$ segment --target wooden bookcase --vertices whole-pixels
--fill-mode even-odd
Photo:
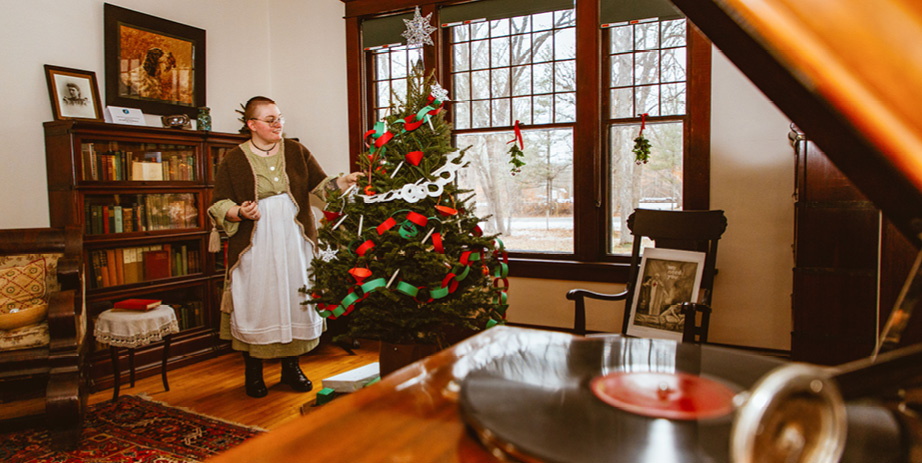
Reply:
[[[211,226],[206,211],[212,199],[215,168],[223,153],[246,140],[244,135],[76,121],[54,121],[44,123],[51,226],[76,225],[84,230],[84,256],[90,331],[97,315],[111,302],[129,298],[161,299],[176,310],[181,330],[173,339],[170,349],[170,366],[183,365],[211,357],[228,345],[218,341],[219,310],[224,271],[224,253],[209,254],[207,247]],[[97,344],[93,350],[90,378],[93,390],[112,385],[113,375],[107,349]],[[163,343],[154,343],[135,352],[135,367],[140,376],[158,373]]]

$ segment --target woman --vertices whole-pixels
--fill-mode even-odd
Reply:
[[[252,397],[265,397],[268,393],[262,375],[262,359],[282,358],[281,382],[302,393],[311,390],[312,384],[299,368],[298,357],[317,346],[324,322],[310,306],[301,304],[305,297],[298,288],[308,287],[307,270],[313,257],[317,235],[308,195],[334,188],[347,190],[363,174],[353,173],[335,178],[327,176],[311,153],[299,142],[282,138],[284,120],[274,100],[254,96],[245,106],[244,121],[251,134],[250,140],[227,152],[217,169],[213,203],[208,212],[229,237],[227,251],[227,270],[221,308],[221,339],[231,340],[233,349],[242,351],[245,361],[245,392]]]

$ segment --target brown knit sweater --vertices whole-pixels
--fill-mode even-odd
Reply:
[[[284,139],[285,170],[288,186],[287,192],[299,209],[296,220],[301,228],[303,237],[310,240],[316,246],[317,232],[313,215],[310,205],[309,195],[329,180],[322,168],[307,148],[296,141]],[[243,150],[238,146],[227,153],[217,169],[212,203],[228,199],[239,205],[246,201],[256,201],[257,195],[256,176]],[[237,264],[240,255],[250,246],[254,227],[257,222],[247,220],[239,223],[238,231],[228,239],[227,258],[227,276]]]

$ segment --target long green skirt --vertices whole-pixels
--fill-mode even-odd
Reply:
[[[262,345],[249,344],[234,338],[231,333],[230,324],[230,314],[221,311],[221,316],[219,336],[221,340],[230,340],[232,343],[232,349],[238,351],[249,352],[251,357],[265,359],[282,358],[286,357],[299,356],[312,350],[319,344],[319,338],[310,340],[294,340],[289,343],[278,343]],[[326,327],[324,322],[324,331]]]

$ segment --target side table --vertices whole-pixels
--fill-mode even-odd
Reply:
[[[113,401],[118,398],[120,386],[120,370],[118,360],[118,348],[123,347],[128,349],[129,357],[130,385],[134,387],[135,379],[134,354],[136,348],[141,347],[162,339],[164,343],[161,367],[161,376],[165,390],[169,391],[166,366],[168,358],[171,335],[179,332],[179,325],[173,308],[168,305],[162,305],[154,309],[143,311],[116,309],[110,309],[103,312],[99,315],[95,323],[94,335],[98,342],[109,345],[114,377],[114,386]]]

